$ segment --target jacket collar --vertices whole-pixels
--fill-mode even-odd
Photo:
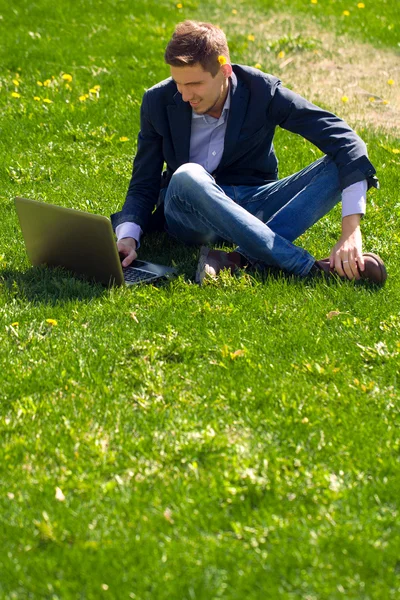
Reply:
[[[178,91],[173,95],[174,104],[167,105],[167,110],[172,140],[178,165],[189,162],[191,123],[192,110],[189,103],[184,102],[180,93]]]
[[[235,73],[233,71],[231,78],[231,103],[229,112],[224,144],[224,149],[220,164],[217,170],[225,166],[229,163],[229,159],[234,153],[242,126],[246,115],[247,106],[249,99],[249,91],[242,81],[238,79]]]

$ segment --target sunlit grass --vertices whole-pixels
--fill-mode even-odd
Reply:
[[[0,490],[0,597],[8,599],[32,598],[241,599],[397,598],[399,589],[399,338],[399,140],[366,127],[360,131],[379,174],[381,190],[370,193],[363,229],[365,249],[382,254],[390,275],[383,290],[361,285],[246,273],[235,279],[225,274],[201,288],[193,284],[197,253],[162,234],[145,237],[141,256],[178,267],[179,278],[167,284],[108,290],[61,271],[29,267],[12,199],[20,195],[107,215],[119,209],[124,199],[136,146],[140,102],[144,90],[169,74],[161,55],[176,21],[190,16],[224,24],[224,18],[242,20],[248,4],[144,2],[21,2],[0,8],[0,207],[0,369]],[[354,2],[259,3],[251,8],[262,20],[278,10],[298,19],[299,38],[284,30],[265,48],[250,24],[239,33],[228,23],[234,61],[248,63],[254,47],[274,65],[286,53],[312,50],[319,40],[301,29],[302,20],[315,15],[316,23],[396,48],[390,28],[395,4],[373,3],[380,22],[372,21],[370,4],[359,10]],[[283,177],[318,158],[320,152],[299,138],[279,130],[275,141]],[[326,256],[340,234],[340,206],[299,240],[314,256]],[[384,83],[396,94],[397,76],[387,74]]]

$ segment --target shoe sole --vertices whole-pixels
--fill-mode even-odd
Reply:
[[[205,275],[206,275],[205,270],[206,259],[209,251],[210,250],[207,246],[202,246],[200,250],[200,254],[196,272],[195,277],[195,283],[202,285]]]

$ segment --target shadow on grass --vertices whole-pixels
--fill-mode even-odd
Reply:
[[[321,286],[327,288],[339,289],[343,287],[367,291],[369,293],[374,294],[382,291],[386,286],[377,284],[362,279],[358,280],[353,280],[343,279],[337,274],[326,275],[322,273],[317,273],[302,277],[298,275],[288,273],[278,268],[259,265],[245,269],[249,280],[259,284],[268,285],[268,283],[277,282],[284,283],[285,285],[306,286],[309,288],[320,288]]]
[[[19,298],[35,304],[46,304],[53,305],[68,302],[72,300],[89,301],[110,294],[110,288],[60,267],[50,268],[42,266],[28,268],[25,272],[11,269],[4,269],[0,274],[0,284],[6,294],[11,298]],[[140,250],[140,259],[167,265],[172,264],[177,267],[179,273],[189,279],[193,277],[199,248],[185,246],[171,238],[167,234],[155,233],[146,236]],[[158,285],[163,285],[162,279]]]
[[[33,267],[25,272],[6,270],[2,271],[0,278],[1,285],[6,294],[15,298],[25,299],[32,303],[43,303],[53,305],[74,300],[91,300],[99,297],[107,293],[108,289],[100,284],[86,279],[77,277],[76,275],[62,268],[50,268],[44,267]]]
[[[200,249],[198,245],[189,246],[166,233],[156,232],[145,235],[143,239],[143,243],[140,248],[138,258],[152,262],[175,267],[180,275],[184,275],[185,279],[193,280],[196,270]]]
[[[76,300],[85,302],[110,294],[110,288],[70,272],[62,268],[50,268],[44,267],[32,267],[25,272],[9,269],[3,270],[0,274],[0,284],[7,295],[12,298],[24,299],[30,303],[54,305],[65,303]],[[140,251],[140,259],[162,264],[176,266],[179,275],[183,275],[185,280],[193,281],[199,253],[199,246],[188,246],[163,233],[153,233],[145,236]],[[309,287],[318,287],[322,284],[327,287],[355,286],[363,288],[373,293],[379,292],[383,288],[366,282],[343,281],[338,277],[309,277],[305,278],[285,273],[279,269],[271,267],[263,267],[246,268],[238,273],[238,277],[245,275],[247,285],[267,285],[274,282],[280,282],[286,286],[293,285],[297,286],[305,284]],[[166,283],[161,279],[155,287],[160,287]]]

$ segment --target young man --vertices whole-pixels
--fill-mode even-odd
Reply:
[[[167,231],[186,243],[211,245],[224,240],[239,246],[229,253],[202,247],[196,278],[200,284],[207,273],[214,276],[223,268],[234,269],[247,263],[273,266],[301,276],[334,272],[347,279],[364,279],[383,284],[387,273],[381,258],[371,253],[363,254],[360,220],[365,211],[367,188],[376,184],[375,170],[368,158],[365,144],[346,123],[333,114],[319,108],[283,86],[277,78],[250,67],[230,64],[229,48],[223,30],[208,23],[187,21],[178,24],[165,52],[165,62],[170,65],[171,77],[148,90],[144,95],[141,108],[141,126],[132,176],[123,210],[111,217],[123,266],[127,266],[136,258],[142,233],[154,228],[154,220],[162,216]],[[301,135],[319,148],[326,155],[294,175],[278,180],[278,166],[272,142],[276,125]],[[292,242],[342,200],[342,234],[328,258],[319,261]],[[167,170],[160,176],[165,162]]]

